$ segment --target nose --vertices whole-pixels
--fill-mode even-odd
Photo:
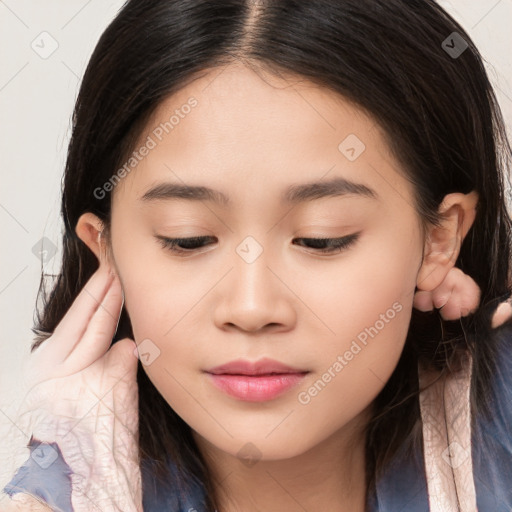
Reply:
[[[253,241],[249,240],[247,244],[241,243],[233,259],[233,266],[223,280],[217,291],[218,300],[215,308],[214,321],[219,328],[224,330],[237,329],[252,333],[262,331],[266,333],[286,331],[293,328],[296,318],[296,297],[292,291],[292,277],[274,257],[271,263],[264,249]]]

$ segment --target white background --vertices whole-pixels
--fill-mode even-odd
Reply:
[[[18,402],[18,379],[22,360],[28,356],[36,297],[41,273],[41,261],[32,248],[45,236],[57,246],[57,253],[43,266],[46,273],[57,273],[60,260],[60,187],[70,129],[70,119],[80,80],[90,55],[101,33],[123,4],[122,0],[0,0],[0,227],[1,245],[0,258],[0,487],[6,484],[15,468],[25,460],[28,452],[21,449],[13,459],[13,439],[3,432],[14,430],[11,421],[13,408]],[[512,122],[512,37],[510,27],[512,16],[512,0],[443,0],[439,3],[448,10],[468,32],[482,53],[491,79],[494,85],[509,127]],[[31,46],[39,44],[43,52],[41,37],[46,37],[44,48],[50,49],[51,40],[40,33],[47,31],[59,46],[49,58],[41,58]],[[19,431],[21,446],[28,441]]]

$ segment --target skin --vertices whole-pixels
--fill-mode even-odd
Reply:
[[[411,184],[404,177],[376,122],[341,97],[306,81],[258,74],[239,63],[221,70],[214,69],[160,104],[137,147],[192,96],[199,102],[114,189],[112,201],[112,243],[109,257],[121,283],[137,346],[146,338],[161,352],[144,370],[171,407],[190,425],[200,450],[204,453],[217,486],[222,512],[269,510],[364,511],[365,494],[363,429],[371,412],[372,403],[392,373],[402,351],[412,311],[415,287],[432,296],[453,268],[462,242],[474,219],[477,194],[448,194],[439,209],[444,216],[441,227],[429,226],[424,238]],[[202,371],[238,358],[256,360],[266,356],[310,372],[299,386],[268,402],[245,402],[229,396],[214,387]],[[303,202],[292,206],[280,202],[280,195],[288,185],[331,179],[336,175],[364,185],[377,192],[377,199],[351,194]],[[141,202],[140,197],[151,187],[164,181],[208,186],[229,195],[232,205],[178,199]],[[359,334],[382,318],[396,304],[400,308],[351,360],[306,405],[298,400],[299,393],[308,391],[348,349]],[[354,244],[328,257],[293,240],[302,237],[340,237],[360,232]],[[213,236],[209,244],[184,257],[162,247],[155,235],[170,237]],[[86,212],[77,223],[77,234],[100,258],[102,221]],[[351,133],[364,143],[365,151],[352,162],[337,147]],[[247,235],[254,238],[248,254],[258,247],[264,251],[250,264],[237,253]],[[257,461],[249,466],[240,454],[248,450]],[[423,297],[423,308],[429,308],[428,296]]]
[[[73,512],[89,512],[93,502],[95,510],[106,512],[142,512],[141,476],[138,458],[138,417],[137,358],[134,353],[135,345],[131,339],[120,340],[110,348],[122,306],[122,290],[118,276],[112,275],[110,268],[103,259],[98,269],[87,282],[50,337],[32,352],[24,368],[24,378],[20,380],[23,399],[18,405],[13,428],[4,441],[16,446],[19,432],[32,434],[34,446],[42,442],[57,443],[70,470],[71,504]],[[9,500],[0,494],[0,511],[13,510],[19,505],[22,510],[48,510],[38,498],[16,493]],[[38,478],[53,462],[51,450],[42,460],[36,448],[31,456],[41,466],[40,473],[32,472],[31,485],[26,480],[22,488],[34,489],[39,487]]]
[[[52,512],[52,509],[34,497],[26,494],[18,493],[13,496],[12,500],[6,501],[0,505],[0,510],[3,512]]]

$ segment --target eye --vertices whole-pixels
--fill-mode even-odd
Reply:
[[[157,238],[163,247],[172,251],[173,252],[180,254],[190,253],[199,248],[205,245],[203,242],[215,237],[203,236],[184,238],[170,238],[159,236]]]
[[[328,253],[341,252],[346,249],[347,249],[356,242],[359,237],[360,233],[355,233],[344,237],[334,238],[298,238],[293,240],[304,241],[307,246],[321,253]]]
[[[306,246],[320,253],[332,253],[341,251],[348,248],[356,242],[359,237],[360,233],[355,233],[347,236],[336,238],[299,238],[293,239],[305,242]],[[170,238],[161,236],[157,236],[159,243],[165,248],[177,254],[189,254],[207,245],[206,242],[215,238],[210,236],[203,236],[183,238]]]

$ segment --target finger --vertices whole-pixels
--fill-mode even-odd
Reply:
[[[461,318],[462,314],[460,301],[456,299],[451,299],[453,300],[447,302],[445,305],[440,308],[439,312],[441,316],[444,320],[457,320]]]
[[[138,360],[135,342],[129,338],[125,338],[116,342],[108,352],[107,356],[108,360],[108,365],[111,369],[112,376],[116,376],[126,382],[133,381],[136,377],[138,364]]]
[[[84,286],[73,302],[71,306],[57,326],[51,338],[50,343],[55,352],[53,353],[58,353],[61,361],[67,358],[72,351],[76,346],[86,331],[88,324],[103,300],[113,280],[113,276],[109,272],[109,267],[104,264],[100,264],[100,266],[89,279]]]
[[[47,342],[42,344],[31,356],[23,373],[25,386],[32,387],[36,384],[45,380],[49,377],[60,377],[77,372],[87,367],[91,362],[87,359],[71,365],[64,364],[80,343],[87,330],[89,322],[102,302],[97,300],[98,296],[103,300],[109,290],[114,278],[108,265],[100,262],[100,266],[87,282]]]
[[[435,308],[440,309],[449,306],[450,299],[453,301],[452,297],[457,286],[460,281],[465,275],[458,268],[454,267],[449,270],[449,271],[440,285],[432,291],[432,299]]]
[[[440,313],[443,319],[448,320],[457,320],[464,316],[474,312],[478,308],[480,301],[480,289],[476,283],[471,277],[464,274],[456,280],[450,296],[443,307],[440,309]]]
[[[425,312],[434,310],[433,309],[432,295],[430,291],[424,291],[420,290],[415,293],[413,301],[413,305],[417,310]]]
[[[498,327],[508,320],[512,317],[512,305],[507,301],[500,304],[492,317],[492,321],[491,325],[493,329]]]
[[[436,289],[432,294],[432,300],[435,308],[440,310],[448,305],[451,299],[453,303],[452,294],[453,296],[453,289],[447,291],[443,288],[444,289]]]
[[[459,294],[461,298],[461,311],[463,316],[464,316],[470,313],[474,313],[478,308],[480,304],[481,294],[480,288],[476,282],[469,276],[466,274],[464,282],[457,286],[461,287]]]
[[[70,371],[74,369],[78,371],[92,364],[107,352],[111,344],[114,335],[117,328],[124,299],[121,284],[117,274],[113,279],[109,288],[101,303],[94,313],[90,320],[86,330],[76,348],[65,361],[66,371]]]

